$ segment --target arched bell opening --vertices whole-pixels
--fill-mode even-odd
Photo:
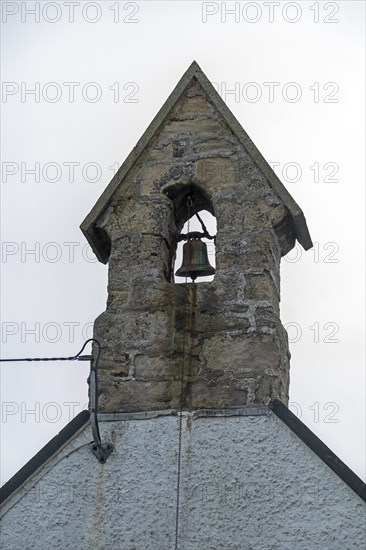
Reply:
[[[213,280],[215,272],[215,249],[217,225],[212,204],[206,193],[196,185],[181,185],[177,184],[164,190],[165,194],[174,201],[174,217],[177,230],[172,248],[175,253],[172,257],[171,279],[173,283],[197,282],[209,282]]]
[[[215,257],[216,248],[214,239],[210,239],[202,235],[201,237],[178,241],[173,271],[175,283],[196,282],[209,282],[214,279],[216,262]],[[216,218],[206,210],[198,212],[200,217],[211,236],[216,236]],[[195,214],[184,224],[181,234],[202,233],[202,226]]]

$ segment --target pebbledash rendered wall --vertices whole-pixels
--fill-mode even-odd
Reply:
[[[238,416],[206,416],[204,411],[186,412],[183,419],[178,544],[179,550],[350,550],[365,548],[365,510],[363,501],[276,416],[266,407],[242,409]],[[170,411],[157,411],[153,413],[127,413],[122,419],[100,423],[103,440],[115,443],[115,449],[105,465],[99,464],[90,451],[91,432],[89,424],[5,502],[2,511],[1,546],[2,550],[59,549],[173,550],[175,543],[179,417]]]

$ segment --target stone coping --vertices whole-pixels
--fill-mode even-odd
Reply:
[[[247,406],[249,407],[235,408],[209,409],[200,409],[192,411],[182,411],[184,416],[190,416],[194,419],[204,417],[213,417],[250,416],[257,416],[268,415],[270,411],[270,407],[260,406]],[[170,409],[166,410],[147,411],[137,412],[132,412],[98,413],[98,422],[128,421],[143,420],[150,419],[162,416],[178,416],[179,412],[177,409]]]

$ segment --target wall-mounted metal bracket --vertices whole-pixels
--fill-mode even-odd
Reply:
[[[98,386],[97,371],[100,354],[100,343],[95,339],[89,339],[88,342],[92,342],[96,344],[97,348],[97,355],[95,361],[93,357],[91,358],[90,365],[90,391],[91,413],[91,424],[94,443],[91,448],[92,451],[100,463],[105,463],[113,450],[113,445],[109,443],[102,444],[99,429],[97,417],[98,412],[97,408],[98,400]]]
[[[113,445],[109,444],[108,443],[103,445],[98,446],[94,443],[92,446],[92,452],[96,457],[100,463],[105,463],[108,457],[109,457],[113,450]]]

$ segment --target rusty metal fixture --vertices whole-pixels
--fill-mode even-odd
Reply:
[[[197,277],[209,276],[215,274],[215,269],[209,263],[206,243],[205,243],[198,238],[192,238],[183,245],[183,257],[182,266],[176,271],[175,275],[181,277],[190,277],[194,282]]]

